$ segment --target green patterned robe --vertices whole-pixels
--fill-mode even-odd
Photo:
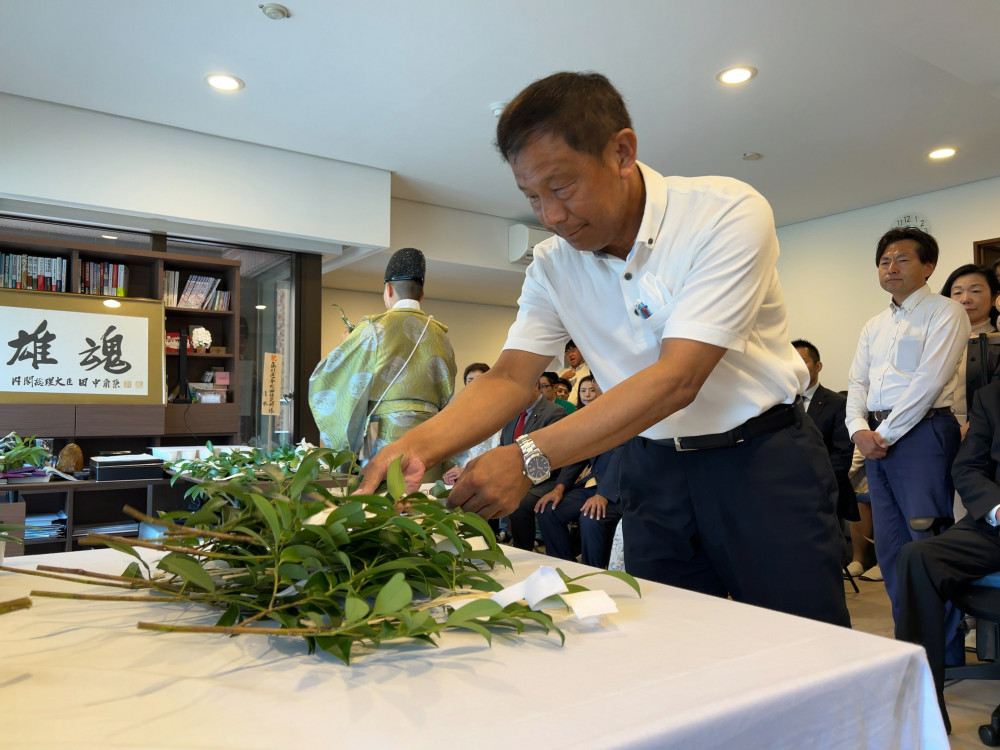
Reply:
[[[352,333],[316,367],[310,379],[309,403],[324,446],[359,452],[366,434],[367,416],[381,396],[386,394],[373,413],[379,416],[376,450],[402,436],[406,431],[430,418],[446,405],[452,396],[457,369],[446,326],[429,318],[423,311],[409,308],[394,308],[382,314],[363,318]],[[393,384],[388,386],[412,352],[412,357]]]

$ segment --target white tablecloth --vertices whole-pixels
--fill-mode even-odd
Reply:
[[[566,645],[537,631],[519,639],[495,636],[492,649],[475,634],[446,633],[438,648],[410,645],[365,653],[349,668],[326,654],[308,655],[301,639],[157,633],[135,629],[138,620],[212,623],[197,607],[35,598],[33,608],[0,616],[0,746],[42,748],[439,748],[506,747],[553,748],[811,748],[948,748],[923,651],[911,645],[646,582],[640,600],[622,583],[598,577],[587,580],[610,591],[621,609],[601,626],[565,622]],[[8,564],[29,567],[41,563],[120,573],[129,559],[109,549],[8,559]],[[30,589],[112,591],[0,571],[0,601],[26,595]],[[585,567],[509,549],[517,570],[502,577],[518,581],[543,563],[583,572]]]

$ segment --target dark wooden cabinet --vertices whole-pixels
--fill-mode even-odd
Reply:
[[[200,383],[207,371],[220,370],[229,374],[224,403],[168,403],[159,406],[139,405],[118,406],[54,404],[0,404],[0,432],[16,431],[23,436],[34,435],[55,438],[145,436],[152,445],[210,439],[227,443],[236,442],[239,429],[238,403],[240,386],[238,369],[240,261],[226,258],[104,246],[78,241],[0,233],[0,256],[42,259],[29,267],[51,274],[29,277],[26,271],[21,277],[32,288],[61,288],[68,294],[92,294],[105,292],[104,296],[121,296],[164,301],[166,280],[172,276],[176,280],[177,302],[191,277],[213,280],[213,292],[227,293],[226,310],[164,306],[164,329],[167,334],[185,332],[189,335],[196,326],[210,331],[213,348],[204,353],[167,350],[164,343],[164,379],[168,396],[177,396],[182,373],[189,382]]]

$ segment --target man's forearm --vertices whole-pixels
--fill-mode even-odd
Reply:
[[[524,352],[504,351],[492,369],[477,378],[460,392],[446,408],[432,418],[406,433],[400,440],[421,456],[427,466],[432,466],[477,444],[494,434],[522,410],[530,405],[534,385],[550,358]]]
[[[707,378],[725,352],[723,348],[681,339],[664,341],[659,360],[608,391],[584,408],[553,424],[531,434],[535,443],[555,467],[596,456],[621,444],[691,403]]]

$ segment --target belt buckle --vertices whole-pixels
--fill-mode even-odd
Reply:
[[[683,448],[682,443],[683,438],[676,438],[676,437],[672,439],[674,446],[675,450],[679,452],[689,452],[699,450],[696,448]]]

